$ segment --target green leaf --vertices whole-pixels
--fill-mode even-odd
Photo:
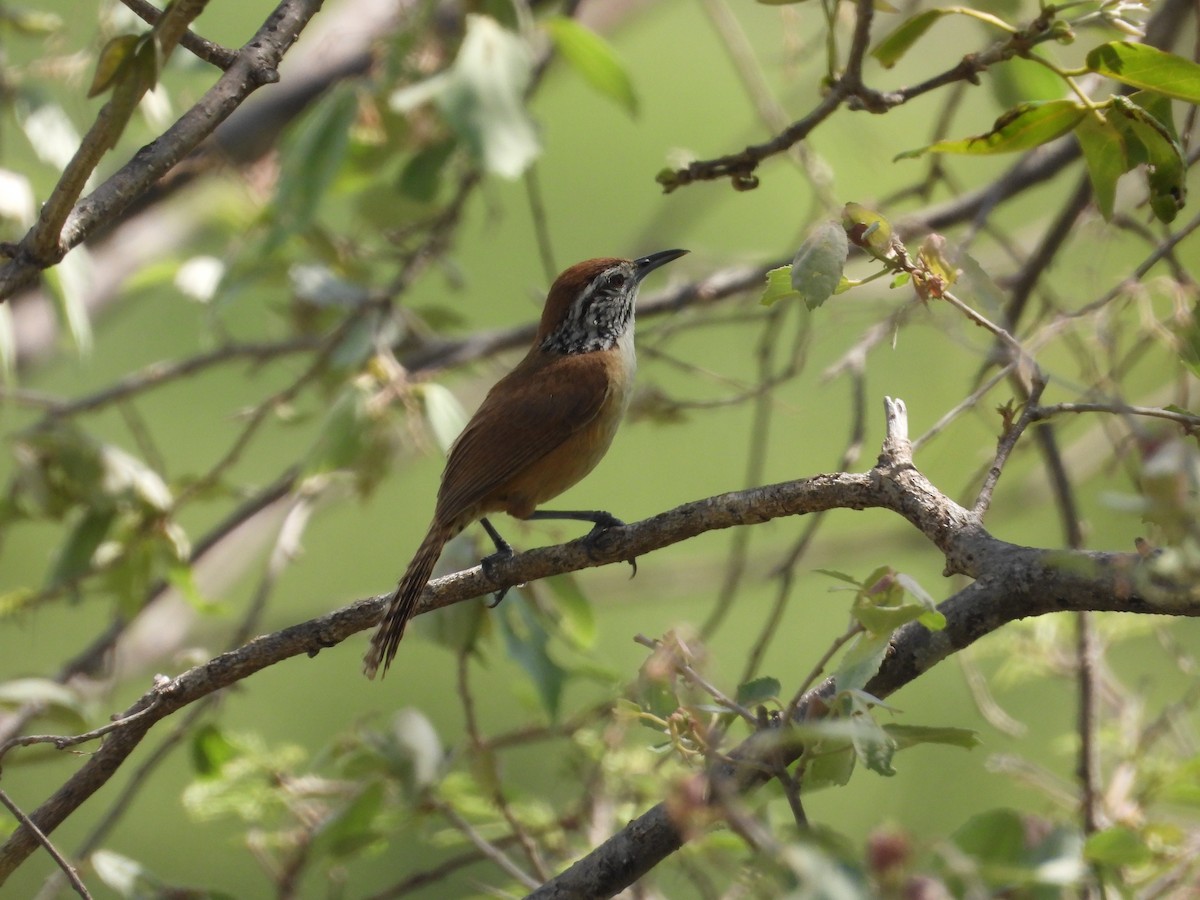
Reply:
[[[815,570],[816,572],[844,582],[857,587],[861,587],[860,582],[848,574],[833,570],[820,568]],[[832,588],[829,590],[845,590]]]
[[[767,286],[759,301],[761,305],[769,307],[782,300],[800,299],[801,295],[792,287],[791,278],[791,265],[769,270],[766,275]]]
[[[431,203],[436,197],[442,182],[442,175],[446,164],[458,144],[456,139],[450,138],[424,148],[411,158],[401,172],[398,184],[399,191],[409,197],[423,203]]]
[[[93,345],[93,334],[85,299],[94,282],[92,260],[85,246],[77,246],[70,251],[58,265],[44,271],[44,277],[54,299],[57,313],[79,356],[84,357],[89,356]]]
[[[162,881],[140,863],[133,859],[107,850],[97,850],[90,856],[90,863],[100,881],[124,900],[138,900],[149,897],[162,896],[166,886]]]
[[[1010,809],[995,809],[972,817],[952,835],[953,842],[970,857],[983,862],[1000,863],[1015,866],[1021,864],[1025,851],[1025,827],[1020,814]]]
[[[1131,168],[1121,132],[1108,121],[1100,122],[1093,116],[1087,116],[1078,124],[1074,132],[1083,153],[1097,206],[1105,220],[1111,220],[1113,216],[1117,183],[1121,175]]]
[[[543,23],[560,54],[596,91],[614,101],[632,117],[638,114],[638,100],[628,72],[609,44],[597,34],[573,19],[561,16],[552,16]]]
[[[60,30],[64,24],[62,18],[57,14],[19,7],[7,7],[0,11],[0,26],[5,26],[20,34],[27,36],[43,36]]]
[[[920,37],[939,19],[951,11],[944,9],[929,9],[921,12],[907,19],[876,45],[870,54],[885,68],[892,68]]]
[[[116,516],[116,509],[110,505],[88,510],[72,529],[57,554],[46,580],[46,588],[52,588],[71,583],[86,574],[91,568],[92,560],[96,550],[107,536]]]
[[[1125,84],[1154,91],[1195,104],[1200,104],[1200,64],[1144,44],[1124,42],[1111,42],[1095,48],[1087,54],[1086,63],[1089,69]]]
[[[324,821],[317,832],[312,843],[312,849],[315,856],[328,855],[336,859],[344,859],[381,840],[382,832],[374,827],[378,814],[382,808],[384,787],[383,783],[377,781],[367,785],[346,805]]]
[[[1144,838],[1135,831],[1123,826],[1114,826],[1089,835],[1084,846],[1084,855],[1091,862],[1110,867],[1145,865],[1153,859],[1153,854],[1148,847]]]
[[[873,634],[868,632],[859,635],[852,646],[843,656],[834,676],[837,692],[858,690],[864,687],[876,673],[886,656],[890,641],[890,634]]]
[[[897,573],[896,578],[898,584],[904,589],[908,596],[914,598],[923,611],[917,619],[929,630],[943,630],[946,625],[946,620],[943,614],[938,611],[936,602],[930,594],[912,577],[904,573]]]
[[[386,417],[387,410],[373,401],[374,386],[370,378],[354,378],[337,398],[323,420],[316,440],[305,460],[304,476],[321,475],[332,472],[348,472],[354,476],[354,485],[361,495],[367,495],[387,472],[394,451]]]
[[[778,698],[782,689],[779,681],[771,677],[760,677],[738,685],[735,700],[742,706],[751,707]]]
[[[337,175],[346,156],[351,128],[358,113],[358,97],[354,87],[343,85],[331,89],[300,122],[293,138],[285,144],[275,198],[276,212],[275,228],[267,242],[268,249],[274,249],[286,236],[305,230],[312,221],[327,191]]]
[[[466,32],[457,56],[450,69],[422,83],[395,92],[389,100],[393,109],[407,111],[429,101],[435,101],[449,125],[454,129],[472,155],[486,170],[508,178],[518,178],[542,152],[536,129],[525,107],[525,93],[533,74],[533,58],[524,41],[489,17],[470,13],[466,17]]]
[[[436,728],[423,712],[413,707],[406,707],[397,711],[392,719],[383,749],[388,759],[392,771],[400,776],[409,788],[415,792],[423,790],[436,783],[443,775],[446,754]]]
[[[1062,99],[1044,102],[1022,104],[1009,110],[997,119],[992,130],[984,134],[963,139],[941,141],[923,148],[898,154],[895,160],[915,158],[929,152],[983,155],[1025,151],[1049,142],[1072,130],[1089,113],[1078,101]]]
[[[878,43],[871,53],[884,68],[891,68],[935,22],[943,16],[956,14],[969,16],[994,26],[1007,33],[1012,33],[1016,30],[1012,26],[995,16],[975,9],[960,7],[949,7],[923,11],[909,18]]]
[[[225,736],[215,725],[207,724],[202,726],[193,733],[190,743],[190,754],[193,768],[200,778],[214,778],[220,775],[224,766],[241,755],[241,751],[232,743]]]
[[[87,95],[89,99],[105,92],[112,87],[119,75],[130,65],[141,36],[133,34],[124,34],[111,38],[100,51]]]
[[[560,707],[562,692],[568,673],[548,653],[549,636],[527,602],[520,598],[512,598],[521,602],[511,602],[500,608],[508,613],[497,616],[509,655],[525,672],[533,684],[544,709],[552,720],[556,719]]]
[[[791,266],[791,286],[801,297],[809,311],[818,308],[835,292],[842,278],[842,274],[849,250],[849,244],[846,232],[840,223],[824,222],[816,227],[799,249]]]
[[[855,717],[858,724],[865,726],[858,731],[853,739],[853,745],[859,761],[869,769],[881,775],[890,777],[896,773],[891,764],[897,745],[875,721],[867,716]]]
[[[831,786],[841,786],[847,784],[855,767],[857,756],[854,748],[848,740],[836,746],[821,746],[814,752],[810,762],[805,766],[805,775],[802,785],[805,792]]]
[[[563,636],[578,649],[585,650],[594,647],[597,634],[595,612],[592,604],[580,588],[577,580],[569,573],[545,579],[544,582],[554,594],[559,615],[558,625]]]
[[[83,701],[77,692],[66,686],[47,679],[30,677],[15,679],[0,683],[0,708],[14,711],[35,703],[39,710],[37,717],[38,722],[52,722],[60,724],[67,733],[84,731],[88,728]],[[4,763],[8,765],[27,758],[22,752],[7,756]]]
[[[970,750],[983,743],[977,732],[969,729],[950,727],[939,727],[892,724],[883,724],[883,729],[895,743],[898,750],[921,744],[939,744],[959,747]]]
[[[56,169],[65,169],[69,164],[82,140],[71,119],[60,105],[48,102],[41,102],[39,97],[22,97],[29,102],[16,104],[13,110],[16,114],[22,131],[37,158]]]

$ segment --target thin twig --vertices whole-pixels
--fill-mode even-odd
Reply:
[[[1033,422],[1045,421],[1060,415],[1071,414],[1100,413],[1149,417],[1170,421],[1180,425],[1190,433],[1200,430],[1200,416],[1176,410],[1154,407],[1095,402],[1063,402],[1044,406],[1033,407],[1030,414]]]
[[[491,800],[508,824],[511,831],[538,879],[545,881],[551,876],[534,841],[513,811],[502,789],[503,783],[495,756],[485,750],[486,744],[477,718],[474,698],[470,685],[470,651],[461,649],[457,655],[456,684],[463,711],[466,730],[475,759],[486,768],[486,782],[491,786]]]
[[[80,897],[90,900],[91,895],[73,866],[57,849],[46,834],[22,811],[3,789],[0,789],[0,801],[24,827],[28,828],[42,846],[53,859],[71,886]]]
[[[221,46],[200,36],[188,28],[181,37],[179,43],[196,56],[222,70],[228,69],[236,59],[237,52]],[[162,11],[145,0],[119,0],[129,9],[153,27],[162,15]]]
[[[744,719],[753,726],[757,726],[757,717],[749,710],[725,694],[689,664],[674,653],[669,653],[666,658],[679,675],[708,694],[719,704]],[[634,636],[634,642],[654,651],[661,649],[663,645],[661,641],[639,634]]]
[[[1046,386],[1046,382],[1036,374],[1028,398],[1015,422],[1009,422],[1000,437],[994,457],[980,489],[972,511],[978,516],[982,516],[990,505],[993,494],[1007,460],[1028,426],[1034,422],[1032,411],[1036,406]]]
[[[435,808],[458,830],[471,842],[482,855],[528,889],[535,889],[541,884],[522,870],[494,843],[489,841],[450,804],[438,802],[434,804]]]

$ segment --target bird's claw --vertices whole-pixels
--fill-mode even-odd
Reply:
[[[494,553],[481,559],[480,564],[484,574],[491,580],[496,580],[494,569],[497,564],[511,559],[515,554],[511,546],[506,543]],[[512,586],[506,586],[497,591],[493,599],[488,605],[488,609],[495,608],[502,601]]]
[[[626,527],[626,522],[610,514],[604,514],[604,518],[596,522],[591,530],[584,538],[590,556],[594,559],[597,551],[596,542],[612,528]],[[637,575],[637,566],[636,557],[632,557],[626,560],[631,566],[632,570],[631,579]]]

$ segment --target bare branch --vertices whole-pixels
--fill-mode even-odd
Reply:
[[[14,257],[0,268],[0,302],[32,283],[40,271],[59,262],[66,253],[123,210],[196,147],[250,95],[261,86],[278,80],[277,66],[313,15],[319,10],[324,0],[282,0],[253,38],[238,53],[237,60],[199,101],[155,141],[144,147],[86,198],[74,202],[98,159],[83,155],[63,177],[51,200],[44,207],[39,221],[16,248]],[[171,6],[182,10],[171,18],[171,28],[162,30],[164,50],[174,45],[191,19],[183,13],[199,14],[205,3],[195,1]],[[105,142],[120,132],[105,124],[101,136],[89,134],[82,143],[88,154],[105,151],[110,144]]]
[[[1009,621],[1057,610],[1103,610],[1200,616],[1200,608],[1187,585],[1176,585],[1157,575],[1152,560],[1138,554],[1045,550],[1011,544],[990,536],[974,515],[941,493],[912,465],[903,404],[889,403],[889,428],[877,467],[864,474],[836,473],[725,494],[695,501],[589,540],[585,538],[520,554],[491,566],[491,577],[477,567],[433,581],[426,590],[419,613],[493,593],[507,586],[642,556],[705,532],[831,509],[887,508],[905,518],[944,554],[946,571],[980,579],[939,606],[949,623],[944,631],[934,633],[915,623],[897,632],[888,659],[866,690],[883,698],[950,655]],[[111,778],[156,722],[206,696],[290,657],[316,654],[377,623],[389,595],[383,594],[259,638],[155,686],[116,719],[125,726],[111,729],[105,741],[70,779],[30,816],[48,834]],[[22,826],[0,848],[0,884],[37,846],[36,836]],[[645,845],[667,847],[661,836]],[[754,777],[764,776],[764,767],[757,764]]]

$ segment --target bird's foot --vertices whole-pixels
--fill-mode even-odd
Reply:
[[[513,547],[501,539],[497,543],[497,551],[481,559],[480,564],[484,574],[490,579],[496,580],[495,569],[496,565],[510,560],[515,554]],[[512,586],[506,586],[497,591],[492,602],[488,603],[488,608],[495,608],[504,598]]]
[[[583,539],[589,551],[589,555],[595,558],[596,551],[600,549],[597,545],[611,529],[625,527],[626,523],[622,520],[608,513],[596,513],[597,518],[593,519],[594,526]],[[638,569],[636,557],[632,557],[626,560],[632,568],[631,578],[635,577]]]

